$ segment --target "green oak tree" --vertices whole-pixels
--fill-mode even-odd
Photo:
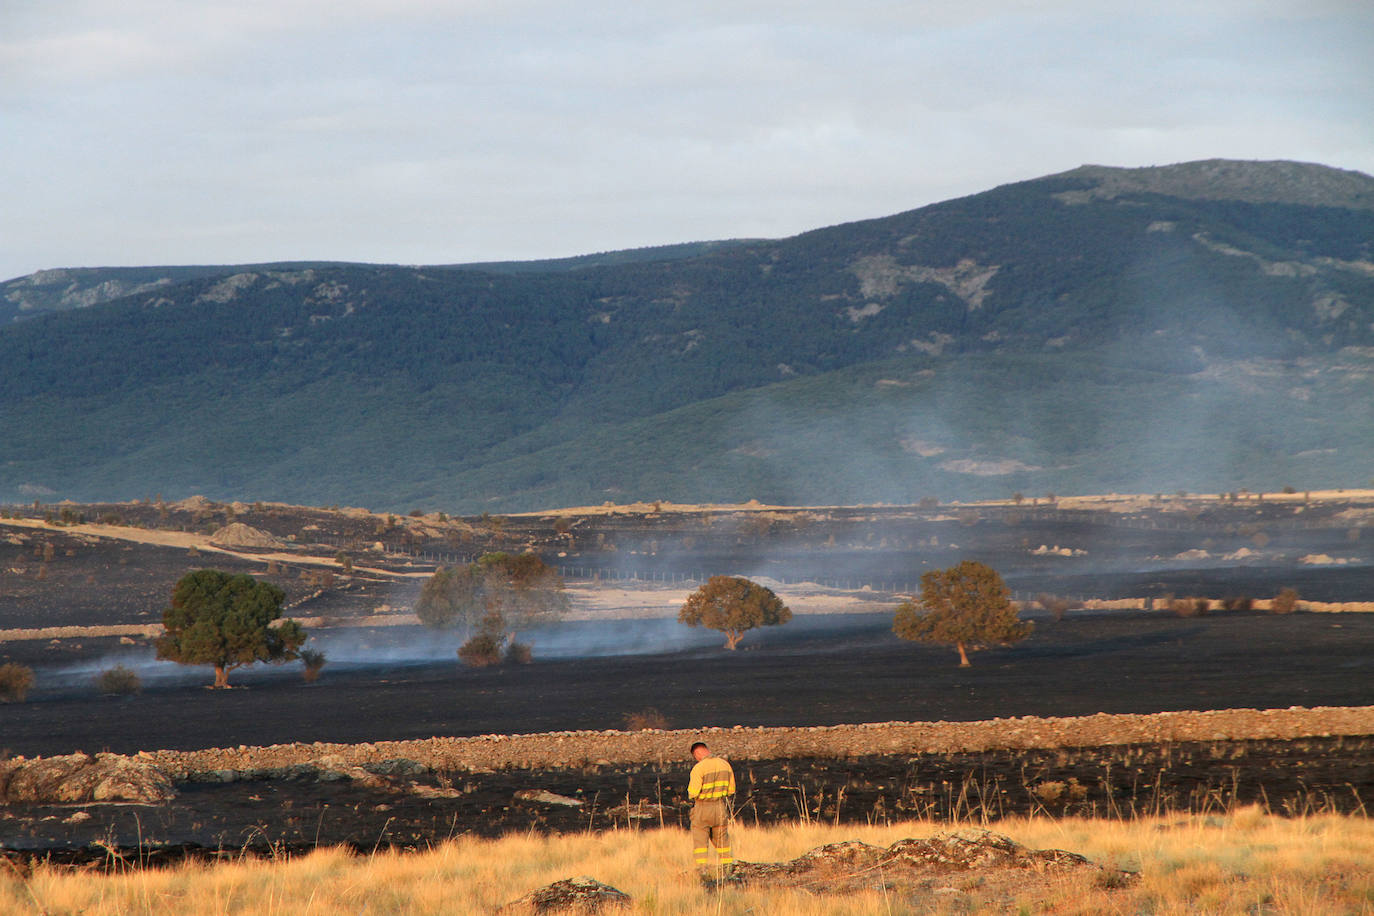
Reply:
[[[953,567],[926,572],[921,578],[921,592],[917,601],[903,602],[895,611],[893,632],[902,639],[952,645],[958,650],[961,667],[970,667],[968,652],[994,644],[1007,645],[1023,640],[1032,630],[1033,624],[1019,620],[1017,608],[1011,603],[1008,590],[1000,575],[987,565],[974,561],[964,561]]]
[[[746,631],[758,627],[784,624],[792,618],[791,611],[773,591],[746,578],[729,576],[714,576],[688,597],[679,614],[678,621],[692,627],[702,626],[723,632],[726,637],[725,649],[734,650]]]
[[[292,619],[273,625],[282,615],[283,590],[269,583],[259,581],[246,574],[232,574],[212,569],[202,569],[183,576],[174,587],[170,605],[163,612],[164,634],[156,640],[157,658],[189,665],[213,665],[215,672],[214,688],[227,687],[229,671],[257,662],[284,662],[299,657],[299,649],[307,638],[304,630]]]

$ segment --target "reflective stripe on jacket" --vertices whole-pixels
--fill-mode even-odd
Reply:
[[[733,771],[729,763],[724,759],[712,756],[697,762],[691,770],[688,792],[690,799],[701,801],[722,799],[735,793],[736,787]]]

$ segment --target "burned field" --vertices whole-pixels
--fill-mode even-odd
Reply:
[[[425,849],[459,835],[497,836],[508,831],[558,833],[687,825],[687,763],[588,765],[574,768],[444,772],[392,764],[360,782],[307,766],[261,778],[182,784],[175,799],[155,805],[11,805],[0,810],[5,856],[19,864],[36,860],[108,867],[306,851],[318,845],[349,847],[363,854],[379,848]],[[1173,813],[1216,814],[1250,803],[1287,816],[1319,812],[1366,813],[1374,800],[1374,738],[1347,737],[988,751],[907,756],[858,756],[844,760],[807,758],[737,761],[736,817],[748,823],[882,823],[913,818],[979,824],[1017,814],[1124,818]]]
[[[0,643],[0,661],[32,665],[39,677],[27,702],[0,705],[0,751],[20,755],[382,740],[623,728],[629,716],[654,708],[675,728],[989,719],[994,717],[1374,704],[1374,615],[1221,611],[1185,620],[1162,610],[1069,611],[1062,621],[1036,613],[1037,630],[1021,645],[980,652],[966,670],[949,649],[903,643],[891,635],[891,613],[801,614],[787,626],[750,632],[738,652],[722,652],[715,633],[683,632],[667,608],[656,620],[575,620],[536,640],[534,664],[469,670],[458,663],[446,638],[413,626],[319,626],[314,637],[332,660],[318,683],[304,684],[296,667],[236,672],[233,691],[207,691],[193,669],[167,680],[147,679],[140,696],[101,697],[90,683],[101,664],[150,662],[148,639],[92,635]],[[1374,538],[1361,535],[1374,506],[1246,501],[1157,501],[1130,513],[1034,506],[745,512],[634,512],[468,520],[264,506],[136,505],[63,510],[151,532],[204,536],[235,519],[276,537],[277,546],[223,551],[94,535],[75,525],[0,529],[0,628],[156,624],[173,582],[187,571],[208,566],[252,573],[283,586],[294,615],[341,621],[405,609],[428,571],[493,549],[534,550],[583,582],[624,578],[676,583],[720,571],[849,590],[876,605],[894,604],[924,570],[975,557],[996,567],[1023,599],[1042,591],[1077,597],[1268,596],[1289,585],[1311,600],[1353,602],[1374,597]],[[374,774],[378,779],[321,778],[306,771],[250,779],[186,781],[172,800],[152,805],[0,805],[0,841],[9,850],[89,863],[118,854],[147,861],[328,845],[425,847],[449,836],[535,829],[551,832],[682,823],[686,764],[665,762]],[[1258,803],[1277,813],[1367,811],[1374,794],[1370,737],[1247,740],[1237,735],[1206,742],[883,755],[856,748],[840,757],[762,758],[740,762],[739,815],[762,823],[799,819],[841,823],[919,817],[969,821],[1023,813],[1114,816]],[[515,796],[528,789],[567,797],[578,806]]]
[[[751,632],[737,652],[722,651],[714,633],[700,634],[705,644],[672,653],[536,658],[533,664],[474,669],[449,661],[326,669],[317,684],[305,684],[296,665],[238,673],[239,690],[208,691],[205,672],[187,669],[182,679],[165,685],[151,682],[138,697],[100,696],[85,673],[34,692],[26,703],[0,705],[5,748],[24,755],[280,744],[301,741],[361,742],[450,736],[622,728],[628,715],[653,707],[671,727],[821,725],[859,722],[973,720],[1026,715],[1063,716],[1176,710],[1374,705],[1374,615],[1225,613],[1184,620],[1161,611],[1093,613],[1042,621],[1021,645],[976,653],[972,668],[961,669],[953,650],[896,640],[887,614],[808,615],[785,626]],[[663,621],[588,621],[565,625],[589,644],[624,638],[637,626],[679,626]],[[419,627],[375,630],[371,652],[435,638]],[[107,648],[84,642],[92,667]],[[28,643],[35,655],[50,654],[43,643]]]

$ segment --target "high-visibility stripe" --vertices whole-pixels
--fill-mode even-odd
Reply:
[[[723,779],[703,783],[697,797],[704,800],[711,800],[725,797],[730,794],[730,779]]]

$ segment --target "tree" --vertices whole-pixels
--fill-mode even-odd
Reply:
[[[190,665],[214,665],[216,688],[227,687],[229,671],[259,661],[277,663],[295,659],[306,638],[305,632],[295,621],[287,620],[275,627],[270,625],[281,617],[284,592],[273,584],[259,581],[246,574],[232,574],[212,569],[202,569],[182,577],[175,586],[170,605],[163,613],[164,634],[156,640],[157,658]]]
[[[952,645],[959,651],[960,667],[970,667],[967,651],[980,649],[992,644],[1010,645],[1026,637],[1034,625],[1019,620],[1017,609],[1010,603],[1008,590],[999,573],[984,564],[973,561],[965,561],[949,569],[928,571],[921,577],[921,593],[917,602],[905,601],[895,611],[893,632],[902,639]]]
[[[1291,587],[1285,587],[1270,601],[1270,612],[1274,614],[1291,614],[1299,609],[1299,592]]]
[[[791,611],[772,590],[742,577],[714,576],[690,595],[680,611],[678,621],[692,627],[701,626],[722,631],[726,637],[725,649],[735,650],[745,631],[756,627],[786,624],[792,617]]]
[[[497,653],[506,639],[513,643],[517,633],[535,626],[556,621],[566,612],[568,604],[561,575],[534,553],[516,554],[488,553],[467,566],[440,569],[423,585],[415,610],[422,623],[435,628],[455,626],[466,631],[477,630],[494,641]]]

